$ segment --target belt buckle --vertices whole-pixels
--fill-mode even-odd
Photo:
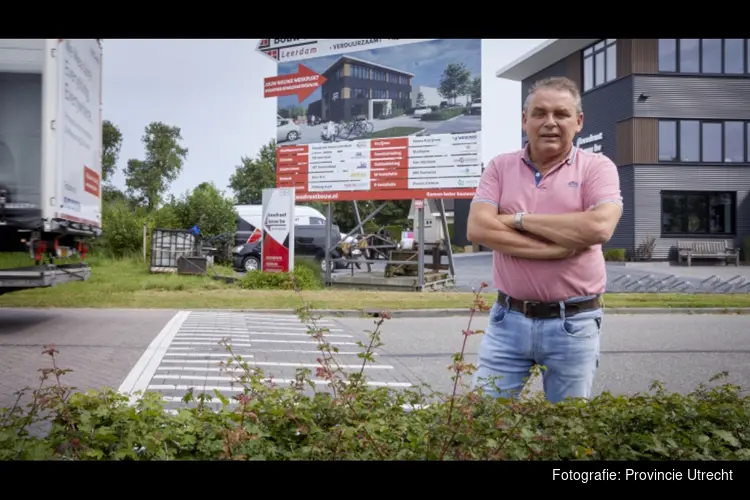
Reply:
[[[535,301],[523,301],[522,308],[523,315],[529,318],[531,317],[530,315],[530,311],[531,311],[538,306],[541,305],[541,302]]]

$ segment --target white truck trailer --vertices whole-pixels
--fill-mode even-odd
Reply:
[[[34,264],[27,267],[0,266],[0,294],[31,288],[52,286],[73,280],[88,280],[91,268],[85,263],[88,239],[100,236],[102,229],[102,188],[101,181],[102,141],[102,49],[100,39],[0,39],[0,253],[27,252]],[[72,256],[80,261],[57,266],[56,259]]]

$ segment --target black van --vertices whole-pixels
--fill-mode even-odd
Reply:
[[[320,266],[325,272],[324,258],[326,246],[326,224],[315,224],[313,225],[295,225],[294,255],[300,257],[314,259]],[[245,238],[244,234],[238,237],[238,245],[233,251],[233,268],[237,271],[243,272],[256,270],[260,270],[261,256],[261,236],[260,231],[256,229],[246,241],[239,241]],[[340,228],[332,223],[330,245],[332,249],[330,258],[335,261],[332,269],[341,269],[345,267],[343,256],[337,246],[340,240]]]

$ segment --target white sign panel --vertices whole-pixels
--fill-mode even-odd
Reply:
[[[101,63],[102,51],[97,39],[64,39],[59,42],[56,54],[58,66],[58,102],[56,123],[57,144],[59,217],[65,219],[101,228],[101,156],[102,152],[101,111]]]

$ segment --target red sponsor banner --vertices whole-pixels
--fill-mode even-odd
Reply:
[[[84,191],[85,191],[97,197],[100,197],[100,178],[99,174],[95,171],[84,165],[83,169],[84,175]]]
[[[282,174],[307,174],[307,163],[299,163],[296,165],[285,165],[276,167],[276,177]],[[307,182],[307,177],[305,177],[305,182]]]
[[[292,187],[301,184],[307,183],[308,175],[306,172],[302,173],[281,173],[277,172],[276,179],[277,187]]]
[[[282,96],[297,95],[299,103],[303,102],[309,96],[327,80],[326,78],[302,64],[298,64],[298,73],[264,78],[264,97],[269,98]]]
[[[402,179],[408,181],[408,169],[384,169],[380,170],[371,170],[370,175],[371,179],[375,180]]]
[[[409,188],[408,178],[404,177],[399,178],[389,178],[374,180],[371,182],[372,190],[382,190],[386,191],[391,190],[408,190]]]
[[[403,169],[407,169],[409,166],[409,160],[406,156],[401,158],[381,159],[375,160],[371,160],[370,165],[371,171],[380,170]]]

